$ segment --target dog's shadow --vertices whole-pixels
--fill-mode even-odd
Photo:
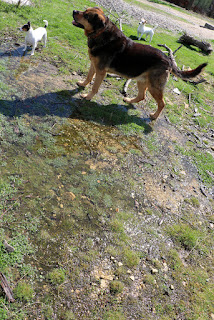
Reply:
[[[132,35],[128,37],[130,38],[130,39],[134,41],[138,40],[138,37],[134,35]]]
[[[13,117],[20,117],[24,114],[28,114],[30,116],[35,116],[44,117],[48,115],[52,116],[72,118],[81,119],[85,121],[93,121],[108,126],[114,126],[126,124],[131,124],[137,125],[142,128],[144,133],[147,134],[153,131],[150,118],[140,117],[128,113],[129,107],[124,104],[111,104],[105,105],[83,99],[76,97],[80,92],[83,89],[78,87],[76,89],[70,90],[65,90],[43,94],[39,96],[27,98],[23,100],[17,98],[12,101],[4,99],[0,100],[0,113],[10,118]]]
[[[145,38],[141,37],[141,38],[142,39],[138,40],[138,37],[133,35],[132,34],[129,38],[133,40],[134,41],[139,41],[139,42],[142,41],[146,42]]]
[[[0,47],[0,58],[9,57],[13,57],[15,58],[20,57],[29,56],[31,55],[32,47],[28,46],[26,50],[24,52],[24,45],[21,45],[17,42],[16,42],[12,44],[11,43],[7,44],[9,43],[2,44]],[[37,49],[36,47],[35,51],[38,52],[42,51],[43,47],[42,44],[38,44]]]

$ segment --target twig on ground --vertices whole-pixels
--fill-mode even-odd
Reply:
[[[13,302],[16,300],[13,297],[12,290],[11,290],[7,280],[5,276],[1,271],[0,273],[0,283],[9,301],[9,302]]]

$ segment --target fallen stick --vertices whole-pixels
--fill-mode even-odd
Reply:
[[[12,290],[11,290],[7,280],[5,276],[1,271],[0,273],[0,283],[9,301],[9,302],[13,302],[16,300],[13,297]]]

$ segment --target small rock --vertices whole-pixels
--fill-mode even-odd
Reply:
[[[138,209],[139,207],[139,203],[136,199],[135,201],[135,208]]]
[[[169,269],[166,263],[164,261],[163,266],[162,270],[165,272],[168,272]]]
[[[186,176],[186,172],[183,170],[182,169],[179,173],[181,174],[179,175]]]
[[[165,183],[166,183],[168,176],[166,175],[164,175],[162,179],[162,182]]]
[[[152,274],[154,274],[158,273],[158,269],[152,268],[151,271]]]
[[[122,262],[118,262],[118,265],[119,267],[124,265],[123,264]]]
[[[178,88],[174,88],[176,89],[173,89],[173,92],[179,95],[181,94],[181,93]]]
[[[128,269],[127,272],[129,274],[133,273],[131,271],[131,270]]]
[[[135,279],[135,277],[134,276],[130,276],[130,278],[133,282]]]
[[[154,308],[153,307],[151,311],[154,313],[156,313],[156,309]]]
[[[106,280],[111,281],[115,278],[111,275],[105,275],[104,278]]]
[[[100,283],[100,287],[104,289],[105,288],[108,286],[108,281],[104,279],[101,279]]]
[[[174,286],[172,285],[170,285],[170,289],[173,290],[174,290]]]

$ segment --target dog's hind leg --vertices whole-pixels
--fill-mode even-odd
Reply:
[[[153,97],[156,101],[158,105],[158,108],[155,113],[151,113],[150,116],[151,119],[153,120],[157,119],[163,109],[165,105],[165,103],[163,99],[163,93],[162,91],[155,88],[149,88],[149,91]]]
[[[150,43],[151,43],[154,33],[153,31],[150,35]]]
[[[170,74],[168,70],[158,69],[160,70],[154,70],[154,71],[150,73],[149,81],[148,90],[152,96],[156,101],[158,105],[158,107],[155,113],[150,114],[151,119],[153,120],[157,119],[163,109],[165,105],[165,103],[163,97],[164,93],[164,89]]]
[[[82,87],[84,87],[91,82],[95,73],[95,69],[92,63],[91,63],[89,71],[87,76],[85,80],[86,81],[80,82],[82,81],[78,81],[77,84]]]
[[[44,34],[43,37],[44,46],[42,47],[46,47],[47,39],[47,34]]]
[[[145,82],[138,81],[137,83],[138,89],[138,93],[137,97],[133,98],[131,98],[125,97],[123,100],[128,103],[130,104],[139,102],[140,101],[145,99],[145,95],[147,88],[147,86]]]

